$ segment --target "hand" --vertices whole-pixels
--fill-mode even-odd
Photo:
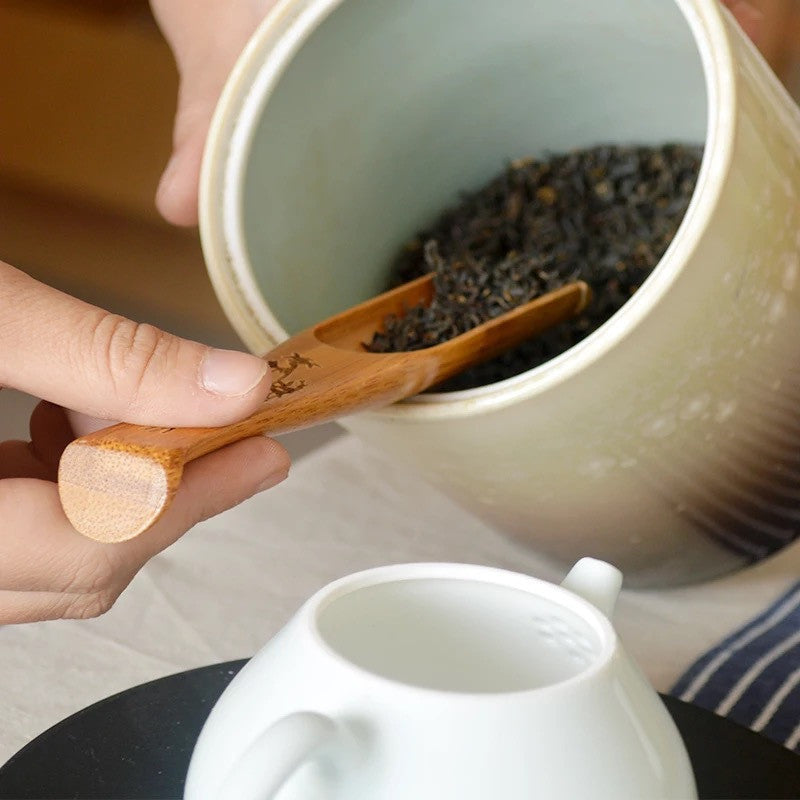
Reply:
[[[240,53],[260,22],[277,0],[151,0],[152,11],[174,53],[180,77],[178,105],[173,135],[173,153],[161,179],[156,202],[161,213],[168,221],[178,225],[196,225],[198,216],[197,201],[200,168],[203,150],[212,115],[225,82]]]
[[[722,0],[723,4],[730,9],[742,28],[749,37],[757,44],[758,42],[761,24],[763,19],[762,13],[746,0]]]
[[[9,441],[0,443],[0,624],[66,617],[91,617],[107,611],[138,570],[150,559],[194,525],[281,481],[288,472],[288,456],[280,444],[262,437],[244,440],[189,464],[173,505],[150,531],[128,542],[106,545],[84,538],[72,528],[62,511],[55,481],[60,454],[73,436],[121,420],[135,423],[170,426],[211,426],[229,423],[254,412],[269,392],[269,375],[265,361],[243,353],[215,350],[115,316],[58,292],[0,261],[0,383],[47,399],[35,409],[30,423],[31,442]],[[81,413],[66,412],[63,406]]]

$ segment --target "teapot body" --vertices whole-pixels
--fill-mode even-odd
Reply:
[[[443,798],[525,800],[539,796],[557,800],[590,796],[599,800],[640,797],[687,800],[696,796],[692,771],[679,734],[657,694],[624,652],[607,618],[620,585],[616,569],[586,558],[576,565],[562,588],[522,575],[471,565],[397,565],[348,576],[320,591],[237,675],[214,707],[193,753],[186,789],[186,800],[267,798],[280,785],[280,800],[435,800]]]

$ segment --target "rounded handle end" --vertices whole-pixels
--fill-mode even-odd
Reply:
[[[80,439],[68,444],[60,460],[58,477],[59,493],[64,512],[75,529],[89,538],[105,543],[121,542],[134,537],[148,529],[157,521],[173,498],[182,474],[182,464],[164,463],[146,454]]]

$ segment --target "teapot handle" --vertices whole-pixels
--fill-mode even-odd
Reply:
[[[611,621],[614,609],[622,584],[622,574],[619,569],[601,560],[586,557],[581,559],[574,565],[561,584],[562,587],[575,593],[594,605]]]
[[[216,800],[270,800],[298,768],[318,750],[333,738],[337,727],[331,718],[318,713],[305,711],[292,713],[280,719],[260,734],[237,760],[229,771],[216,795]]]

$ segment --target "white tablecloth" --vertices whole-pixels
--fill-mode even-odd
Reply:
[[[353,571],[383,564],[416,561],[462,561],[502,566],[557,581],[563,573],[488,528],[409,472],[392,464],[350,436],[343,436],[299,462],[286,483],[196,528],[166,552],[155,558],[138,576],[109,613],[96,620],[52,622],[0,628],[0,707],[4,711],[0,735],[0,763],[53,723],[91,703],[136,684],[185,669],[248,656],[270,638],[306,597],[329,581]],[[623,592],[616,615],[617,631],[659,691],[665,691],[696,657],[774,600],[800,573],[800,546],[796,545],[761,565],[703,585],[663,591]]]

